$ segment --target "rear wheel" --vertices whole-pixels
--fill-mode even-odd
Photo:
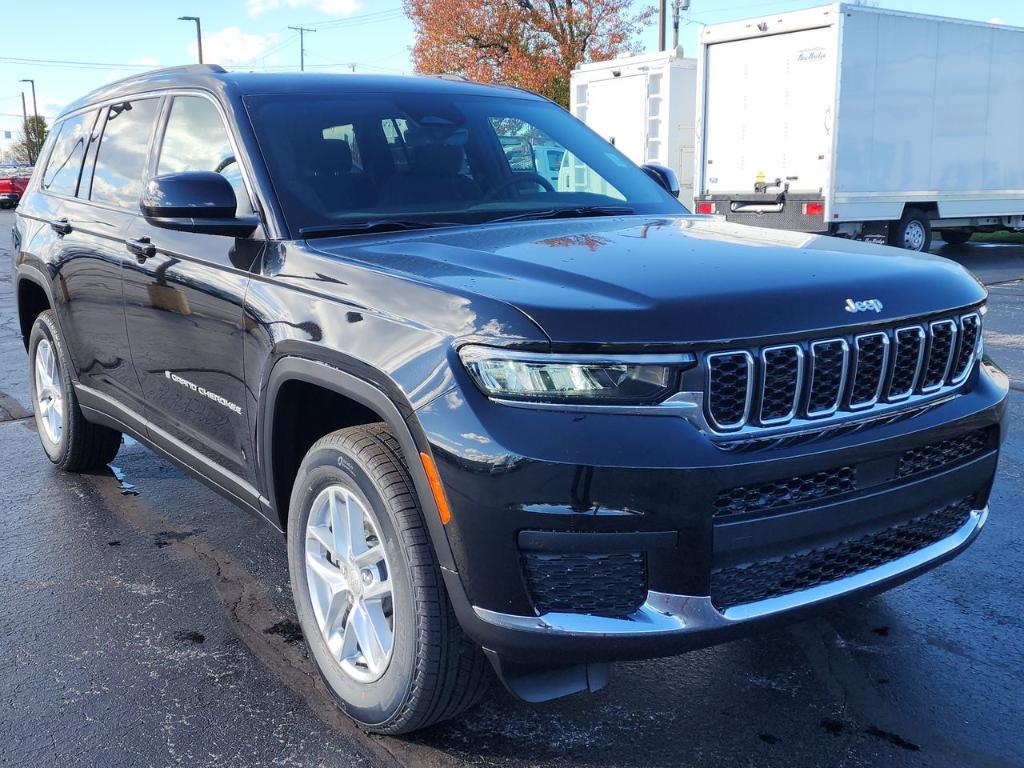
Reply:
[[[923,210],[911,208],[906,210],[901,220],[890,225],[889,243],[894,246],[920,252],[927,252],[931,245],[932,234],[929,216]]]
[[[309,651],[324,681],[344,711],[367,730],[391,734],[409,732],[455,716],[476,702],[485,689],[485,660],[480,649],[464,636],[450,605],[413,486],[395,437],[381,424],[339,430],[319,440],[305,456],[292,491],[288,529],[288,549],[292,588],[299,618]]]
[[[961,245],[967,242],[971,237],[973,233],[969,230],[958,229],[956,230],[943,230],[941,233],[942,240],[946,243],[952,245]]]
[[[51,310],[46,310],[37,317],[31,330],[29,343],[31,391],[37,429],[44,450],[52,462],[65,471],[80,471],[102,466],[111,461],[118,452],[121,442],[121,433],[86,421],[79,406],[70,376],[71,363]]]

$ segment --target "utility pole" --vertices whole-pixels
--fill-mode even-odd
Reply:
[[[673,26],[673,51],[677,50],[679,47],[680,12],[683,10],[689,10],[690,0],[673,0],[673,14],[672,18]]]
[[[200,17],[194,16],[183,16],[178,18],[178,20],[191,21],[195,23],[196,29],[196,34],[198,58],[198,63],[203,64],[203,58],[202,39],[201,30],[201,22]]]
[[[22,89],[21,93],[21,97],[23,116],[23,132],[26,142],[26,146],[30,155],[28,157],[30,165],[35,165],[34,144],[29,138],[30,135],[29,130],[28,116],[26,107],[26,103],[24,91]]]
[[[304,71],[304,33],[309,32],[315,32],[315,29],[302,27],[290,26],[288,28],[295,31],[298,31],[300,36],[300,71]]]
[[[27,116],[25,117],[26,137],[26,141],[29,148],[30,160],[34,166],[41,146],[37,146],[36,141],[40,132],[40,122],[37,108],[36,91],[33,79],[21,79],[20,82],[27,82],[31,84],[33,105],[34,124],[31,139],[29,136]],[[24,94],[22,91],[23,109],[24,114]]]
[[[659,30],[658,51],[665,51],[666,31],[667,0],[659,0]]]

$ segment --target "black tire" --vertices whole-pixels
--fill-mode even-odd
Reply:
[[[366,730],[386,734],[407,733],[453,717],[475,704],[487,688],[486,661],[481,650],[465,636],[450,605],[415,490],[396,439],[383,424],[346,428],[327,435],[312,446],[300,466],[291,495],[288,528],[288,553],[292,588],[299,619],[310,655],[325,683],[343,711]],[[324,489],[339,485],[355,496],[374,516],[388,562],[393,593],[393,650],[382,677],[372,682],[358,682],[346,673],[330,650],[316,618],[306,574],[306,527],[315,501]]]
[[[37,317],[32,327],[29,340],[29,377],[37,431],[44,450],[50,460],[62,470],[76,472],[92,469],[106,465],[116,456],[121,444],[121,433],[101,425],[91,423],[86,420],[79,406],[70,375],[71,361],[51,310],[46,310]],[[44,340],[48,342],[51,350],[56,352],[55,359],[58,371],[63,405],[62,427],[58,439],[52,441],[43,425],[43,418],[40,412],[35,371],[37,354],[40,343]]]
[[[889,244],[901,248],[926,253],[931,249],[932,233],[929,216],[924,211],[914,208],[908,208],[900,221],[891,223],[889,233]]]
[[[960,245],[964,244],[970,240],[973,232],[969,230],[959,229],[954,230],[943,230],[941,233],[942,240],[947,244],[952,245]]]

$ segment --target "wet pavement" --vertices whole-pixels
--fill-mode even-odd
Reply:
[[[1001,462],[989,524],[976,544],[955,561],[892,592],[771,633],[670,659],[616,665],[610,685],[601,692],[531,707],[520,704],[498,689],[461,720],[403,739],[366,736],[339,714],[316,679],[294,621],[281,536],[132,441],[125,445],[114,462],[118,470],[76,476],[56,472],[45,459],[27,415],[27,368],[14,314],[7,255],[0,254],[0,660],[0,765],[379,766],[819,766],[1024,766],[1024,535],[1019,500],[1024,483],[1024,433],[1012,430]],[[938,251],[956,257],[993,285],[987,335],[989,350],[1011,374],[1016,388],[1011,403],[1014,424],[1024,424],[1024,282],[1024,247],[968,245]],[[0,247],[7,247],[11,213],[0,213]]]

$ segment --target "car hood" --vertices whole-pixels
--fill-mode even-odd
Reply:
[[[312,241],[316,249],[455,291],[504,301],[528,315],[555,343],[569,345],[676,345],[793,334],[914,317],[978,303],[987,295],[980,283],[956,263],[933,256],[831,237],[735,225],[713,217],[654,217],[631,216],[531,222],[446,229],[395,236],[363,236]],[[848,312],[848,300],[870,303],[871,308]]]

